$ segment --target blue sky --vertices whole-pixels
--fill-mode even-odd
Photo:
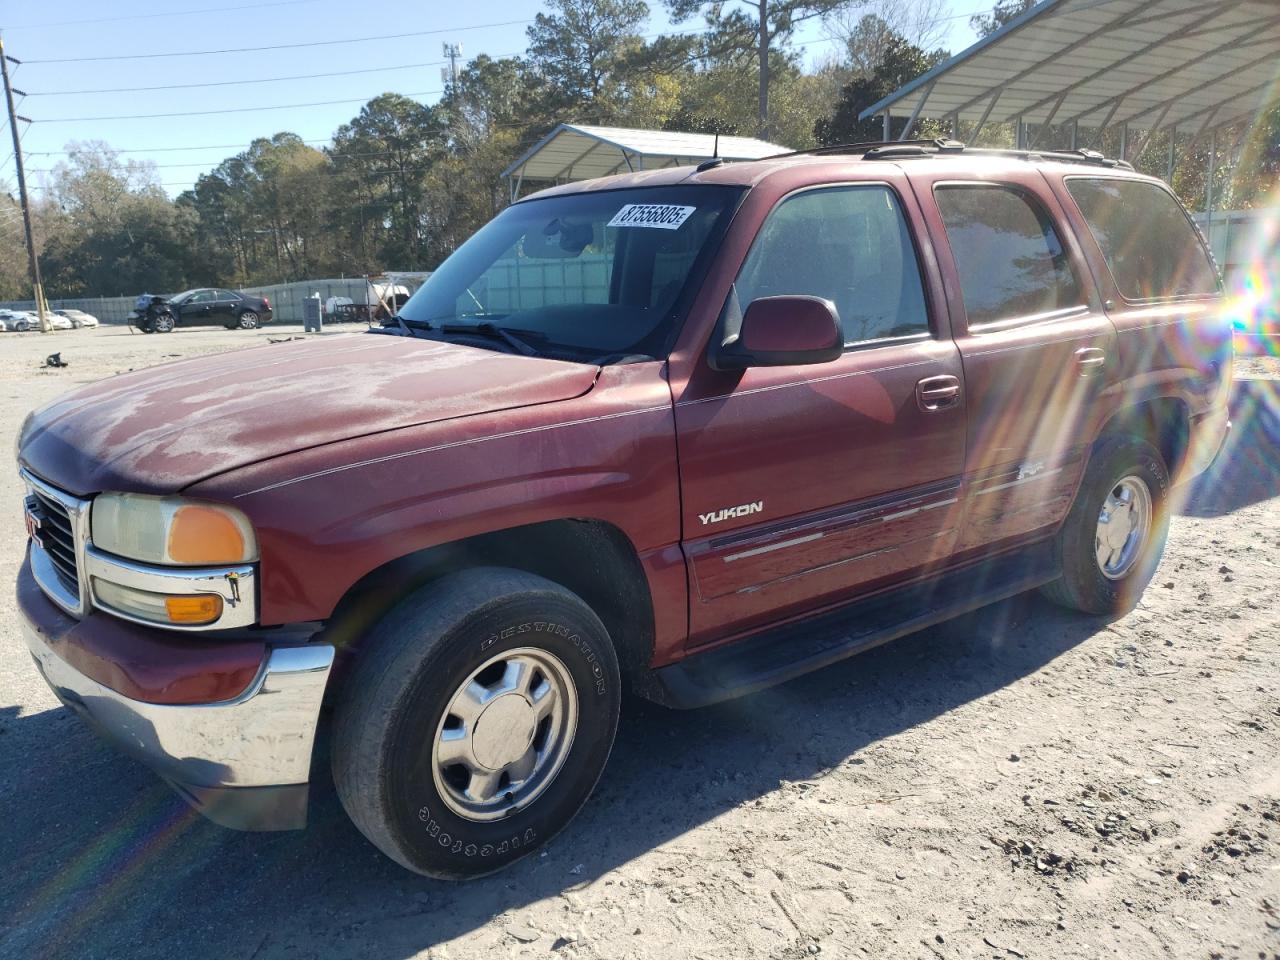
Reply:
[[[174,196],[221,160],[242,150],[253,139],[287,129],[320,146],[372,96],[392,90],[430,103],[439,97],[443,41],[461,43],[465,60],[483,52],[495,57],[523,52],[527,23],[546,7],[542,0],[501,0],[471,4],[409,3],[397,0],[262,0],[129,0],[110,4],[95,0],[69,0],[55,4],[9,3],[1,26],[7,54],[27,62],[13,72],[13,86],[27,93],[16,113],[35,120],[22,139],[31,186],[37,189],[70,140],[103,140],[130,158],[152,160],[167,191]],[[954,0],[947,44],[955,52],[973,40],[964,13],[988,5],[980,0]],[[328,45],[266,51],[163,58],[132,56],[174,51],[206,51],[326,41]],[[809,24],[796,38],[810,61],[831,49],[818,24]],[[0,141],[0,189],[14,189],[8,130]],[[223,85],[134,92],[95,92],[123,88],[208,83]],[[669,28],[660,0],[652,0],[651,33]],[[235,83],[282,76],[344,73],[348,75],[263,83]],[[345,101],[326,105],[262,110],[246,108],[318,102]],[[175,114],[150,119],[89,119],[141,114]],[[236,114],[204,111],[245,110]]]

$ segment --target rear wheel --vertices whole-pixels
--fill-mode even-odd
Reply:
[[[1090,613],[1117,615],[1131,610],[1150,581],[1161,558],[1168,532],[1167,498],[1170,485],[1169,474],[1160,454],[1148,443],[1137,437],[1114,436],[1103,438],[1094,449],[1077,497],[1053,546],[1062,569],[1062,577],[1042,588],[1045,595],[1060,605]]]
[[[584,602],[565,588],[532,574],[500,568],[480,568],[449,575],[422,589],[392,609],[374,629],[357,658],[334,717],[333,768],[339,798],[358,829],[388,856],[417,873],[446,878],[472,878],[503,868],[545,842],[567,824],[592,791],[612,747],[621,699],[617,658],[603,625]]]
[[[260,321],[259,316],[256,312],[249,310],[240,314],[238,320],[238,328],[245,330],[256,329],[259,325]]]

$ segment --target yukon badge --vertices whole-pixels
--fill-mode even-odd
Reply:
[[[1044,469],[1045,465],[1043,461],[1026,462],[1020,466],[1017,476],[1017,481],[1025,480],[1040,474]]]
[[[698,515],[702,525],[714,524],[730,518],[741,517],[761,512],[763,508],[763,501],[757,501]]]

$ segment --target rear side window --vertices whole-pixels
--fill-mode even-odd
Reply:
[[[960,278],[963,298],[970,327],[1079,308],[1085,302],[1082,288],[1047,212],[1038,203],[1018,189],[996,185],[941,185],[934,191]]]
[[[813,189],[787,197],[772,211],[762,227],[736,281],[735,292],[742,311],[755,299],[774,296],[801,295],[822,297],[835,303],[847,344],[928,333],[929,329],[919,268],[907,226],[894,192],[880,184]]]
[[[1212,294],[1219,291],[1218,277],[1190,220],[1173,196],[1154,183],[1108,178],[1069,178],[1066,183],[1104,257],[1121,295],[1132,301]]]

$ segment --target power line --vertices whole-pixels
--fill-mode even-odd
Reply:
[[[230,144],[171,147],[137,148],[112,148],[112,152],[118,154],[190,151],[221,149],[245,149],[248,145],[243,142]],[[34,156],[69,156],[73,153],[65,151],[27,151],[27,155]],[[300,140],[305,144],[326,144],[331,142],[331,138]]]
[[[23,24],[7,27],[8,30],[40,29],[52,27],[70,26],[182,16],[205,13],[244,10],[315,3],[320,0],[274,0],[274,2],[267,2],[233,6],[216,7],[171,11],[149,14],[139,14],[93,19],[83,19],[35,24]]]
[[[340,45],[369,42],[382,42],[395,39],[438,35],[448,33],[522,25],[526,25],[534,21],[526,19],[430,30],[361,37],[238,48],[148,53],[138,53],[71,58],[37,59],[24,60],[26,64],[75,63],[201,56],[268,51]]]
[[[351,76],[355,75],[439,66],[447,62],[442,60],[335,72],[250,79],[118,88],[42,91],[27,93],[28,97],[41,97],[71,95],[85,95],[130,92],[143,92],[216,87]]]
[[[136,115],[116,115],[60,118],[43,118],[31,122],[44,124],[53,123],[88,122],[187,117],[264,111],[367,102],[380,95],[376,94],[364,97],[297,103],[198,111],[185,111]],[[430,90],[396,95],[407,97],[415,97],[441,93],[441,90]]]

